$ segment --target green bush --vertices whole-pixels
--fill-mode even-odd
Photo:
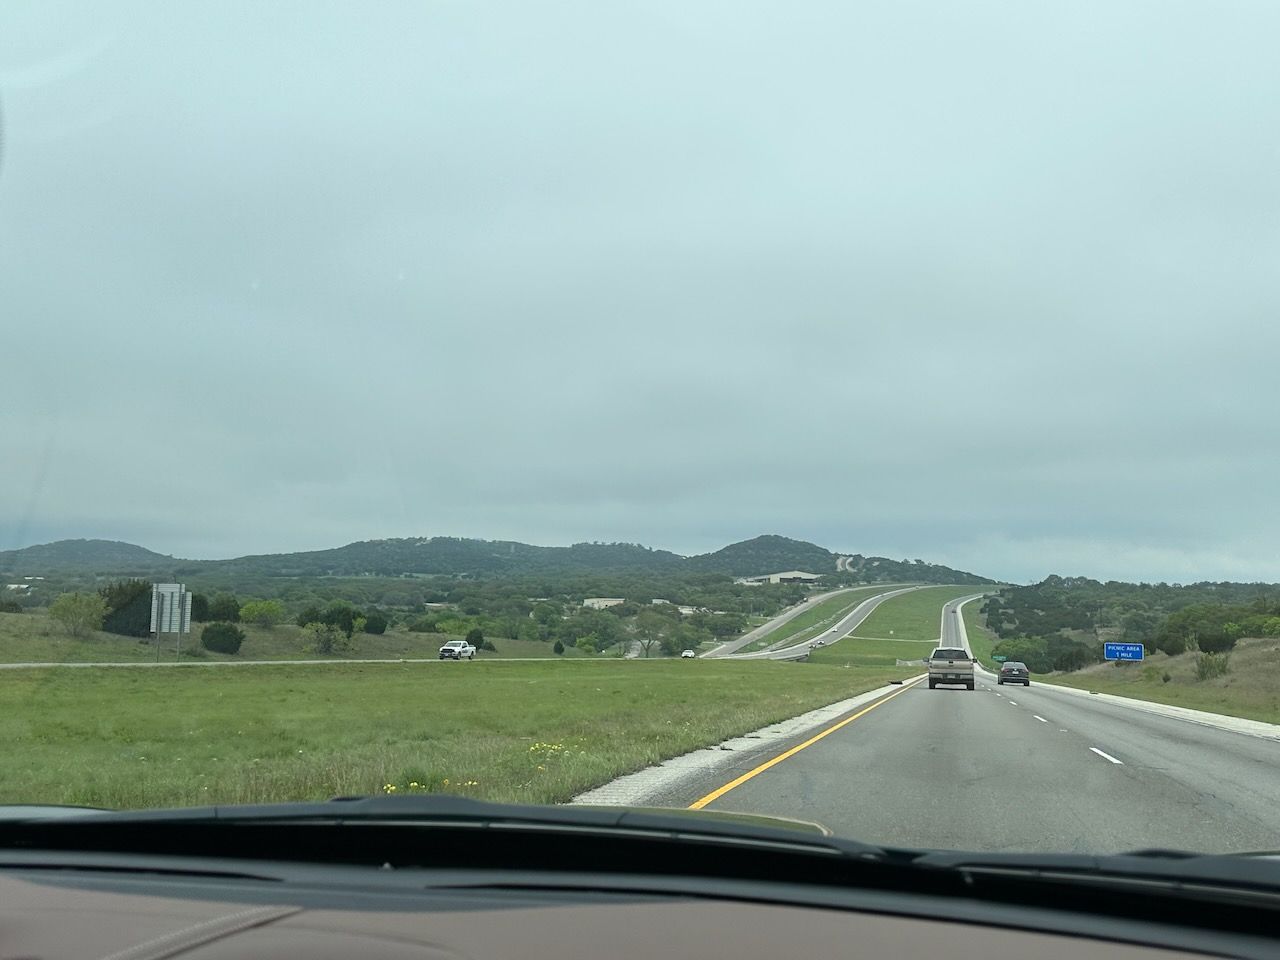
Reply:
[[[201,643],[206,649],[216,652],[234,655],[238,653],[245,636],[244,632],[233,624],[228,622],[213,622],[204,627],[201,634]]]
[[[0,613],[21,613],[23,608],[17,601],[5,599],[0,601]]]
[[[1180,635],[1165,635],[1157,637],[1155,644],[1158,650],[1170,656],[1175,656],[1186,652],[1187,648],[1187,641],[1185,637]]]
[[[240,618],[240,603],[233,594],[223,592],[218,594],[210,601],[208,611],[209,619],[216,621],[231,622],[238,622]]]
[[[111,583],[97,591],[107,605],[107,613],[103,620],[101,627],[104,631],[125,636],[146,637],[150,635],[152,595],[152,584],[147,580],[135,579]]]
[[[97,594],[64,593],[57,597],[50,606],[49,611],[50,618],[61,624],[72,637],[83,637],[100,628],[108,611],[107,601]]]
[[[338,626],[349,639],[356,631],[356,621],[359,615],[351,603],[341,600],[335,600],[328,605],[319,619],[322,624]]]
[[[206,595],[199,593],[191,593],[191,619],[195,622],[206,622],[210,620],[209,611],[209,601]]]
[[[1202,681],[1223,676],[1229,672],[1229,654],[1209,652],[1200,654],[1197,658],[1196,669],[1197,679]]]
[[[304,627],[303,631],[311,651],[320,655],[331,655],[350,652],[355,646],[352,640],[338,624],[312,623]]]
[[[369,612],[365,621],[364,632],[374,635],[380,635],[385,633],[388,625],[388,620],[386,616],[379,611],[374,610]]]
[[[485,639],[483,632],[477,627],[469,630],[465,637],[466,642],[474,646],[478,649],[481,649]]]
[[[495,652],[498,650],[490,639],[486,638],[478,645],[477,649]]]
[[[1172,678],[1171,673],[1165,672],[1162,677],[1162,682],[1167,684],[1167,683],[1171,682]]]
[[[565,650],[564,644],[560,640],[556,640],[553,646],[553,652],[557,655],[562,655]]]
[[[322,612],[318,606],[314,604],[310,604],[301,611],[294,620],[299,627],[305,627],[310,624],[320,622],[322,616]]]
[[[265,628],[272,628],[283,621],[285,617],[285,610],[283,604],[277,600],[251,600],[244,603],[239,612],[241,621],[255,623]]]
[[[1210,654],[1224,654],[1234,648],[1237,639],[1230,632],[1223,630],[1200,635],[1197,639],[1197,645],[1202,652]]]

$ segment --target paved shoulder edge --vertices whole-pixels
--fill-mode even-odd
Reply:
[[[1280,725],[1222,714],[1215,713],[1111,694],[1093,692],[1086,689],[1050,683],[1040,682],[1036,689],[1062,692],[1071,695],[1087,697],[1094,700],[1246,735],[1280,741]]]
[[[756,750],[786,741],[815,728],[826,725],[856,709],[924,678],[924,674],[906,679],[900,684],[890,684],[768,726],[734,738],[669,759],[658,764],[624,776],[574,797],[569,803],[607,805],[643,805],[654,796],[679,786],[687,778],[714,773],[739,761],[743,751]]]

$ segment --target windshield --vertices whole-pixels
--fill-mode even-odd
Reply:
[[[1280,4],[1260,2],[696,3],[276,3],[8,0],[0,8],[0,802],[136,808],[437,794],[537,804],[604,803],[794,817],[873,844],[979,850],[1280,849],[1280,511],[1277,506],[1280,329]]]

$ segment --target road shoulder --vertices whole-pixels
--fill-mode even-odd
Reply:
[[[833,723],[854,711],[922,679],[923,675],[906,679],[900,684],[890,684],[725,741],[719,744],[696,750],[622,777],[574,797],[569,803],[603,805],[668,805],[672,796],[696,792],[690,787],[705,780],[717,787],[731,769],[755,765],[760,759],[786,748],[816,729]]]

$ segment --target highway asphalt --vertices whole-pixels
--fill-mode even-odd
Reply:
[[[743,754],[725,773],[686,780],[651,802],[796,817],[823,823],[841,835],[887,845],[1017,851],[1110,852],[1160,847],[1213,852],[1280,850],[1280,746],[1278,742],[1101,701],[1046,685],[998,686],[993,676],[982,670],[975,690],[908,684],[818,740],[813,729],[790,742]],[[942,613],[944,644],[966,645],[955,601]],[[809,745],[752,776],[762,765],[808,741]],[[726,784],[747,778],[725,792]]]

